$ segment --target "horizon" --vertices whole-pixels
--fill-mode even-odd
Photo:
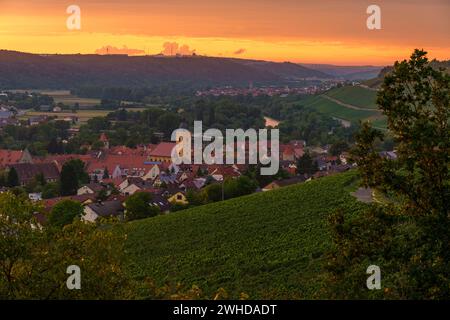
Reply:
[[[116,0],[96,1],[79,0],[72,4],[80,8],[80,30],[68,30],[66,23],[71,11],[67,11],[69,4],[55,0],[33,1],[22,1],[2,0],[0,4],[0,40],[8,50],[39,54],[102,54],[155,55],[161,52],[171,55],[178,53],[206,56],[310,64],[329,64],[339,66],[381,66],[392,65],[395,61],[407,59],[414,48],[425,49],[429,54],[430,59],[447,60],[450,56],[449,35],[450,23],[447,16],[450,11],[450,2],[439,0],[433,0],[425,3],[415,0],[376,1],[381,11],[381,30],[369,30],[366,25],[369,15],[366,11],[371,2],[366,1],[354,2],[346,0],[338,2],[327,0],[302,2],[287,0],[276,2],[250,0],[244,3],[233,0],[226,2],[187,1],[171,0],[166,2],[131,0],[125,6]]]
[[[317,66],[349,67],[385,67],[390,65],[381,64],[379,65],[373,64],[356,64],[352,65],[348,64],[336,64],[317,62],[305,63],[307,62],[281,61],[249,58],[228,56],[215,56],[198,54],[190,55],[165,55],[161,53],[147,54],[138,54],[132,55],[125,53],[113,53],[109,54],[93,53],[57,53],[29,52],[13,50],[5,49],[0,47],[0,51],[14,52],[23,54],[27,54],[43,56],[57,56],[55,55],[63,56],[80,55],[89,56],[124,56],[132,58],[133,57],[145,57],[164,58],[169,59],[171,58],[188,57],[215,58],[224,59],[231,59],[255,61],[260,61],[278,63],[288,63],[300,65]],[[440,60],[436,59],[439,61],[446,61],[450,59]],[[431,57],[430,61],[434,59]]]

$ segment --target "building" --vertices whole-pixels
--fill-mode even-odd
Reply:
[[[172,160],[172,151],[173,149],[176,145],[176,143],[168,142],[160,142],[149,154],[149,160],[151,161],[166,162],[171,162]]]
[[[303,176],[296,176],[291,178],[280,180],[276,180],[270,183],[264,187],[263,186],[262,191],[268,191],[272,190],[291,185],[299,183],[306,181],[306,178]]]
[[[123,218],[124,208],[120,200],[111,200],[109,201],[99,202],[88,204],[84,207],[84,213],[82,217],[82,221],[94,222],[100,217],[108,217],[113,216]]]
[[[33,180],[37,175],[42,174],[46,182],[54,182],[58,180],[60,176],[60,173],[55,163],[51,162],[52,163],[35,163],[37,164],[29,163],[20,163],[14,164],[7,166],[10,168],[14,168],[18,174],[19,180],[20,185],[25,185]]]
[[[4,167],[9,165],[21,163],[32,163],[32,157],[28,150],[26,149],[22,151],[0,149],[0,167]]]

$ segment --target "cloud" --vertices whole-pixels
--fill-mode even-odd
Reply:
[[[131,49],[124,45],[122,48],[118,48],[110,45],[108,45],[94,51],[97,54],[103,55],[108,54],[118,54],[137,55],[144,54],[145,52],[144,50],[136,49]]]
[[[239,49],[232,53],[235,55],[239,55],[242,54],[246,52],[246,49],[242,48]]]
[[[191,50],[188,45],[185,44],[180,46],[177,42],[165,42],[163,45],[163,49],[162,54],[170,56],[177,55],[192,55],[195,53],[195,49]]]

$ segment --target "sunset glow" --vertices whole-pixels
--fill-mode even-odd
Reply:
[[[396,60],[406,58],[414,48],[425,48],[431,58],[448,59],[450,55],[449,19],[450,5],[448,1],[429,1],[425,3],[418,1],[378,1],[382,14],[382,30],[368,30],[366,25],[368,1],[232,1],[220,2],[171,0],[167,1],[148,1],[132,0],[122,4],[118,1],[74,1],[70,3],[55,0],[33,1],[0,0],[0,49],[13,50],[36,53],[74,53],[93,54],[105,47],[121,49],[117,52],[136,54],[157,54],[163,51],[163,45],[167,42],[175,43],[201,55],[313,63],[329,63],[347,65],[369,64],[378,65],[390,64]],[[82,30],[70,30],[66,29],[67,7],[76,3],[81,9]]]

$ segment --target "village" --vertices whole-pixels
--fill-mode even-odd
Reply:
[[[42,202],[45,212],[50,212],[58,202],[68,199],[82,203],[84,210],[83,220],[94,222],[100,217],[123,216],[125,209],[124,203],[128,197],[138,192],[152,193],[150,206],[156,206],[162,214],[171,212],[175,206],[189,206],[188,191],[198,192],[207,185],[223,183],[226,179],[237,179],[247,171],[249,166],[245,164],[224,165],[214,164],[172,164],[171,153],[176,144],[175,142],[161,142],[157,144],[141,145],[134,149],[123,146],[110,147],[107,135],[103,133],[98,137],[104,148],[83,155],[77,154],[48,155],[44,157],[32,156],[28,151],[0,150],[0,167],[7,171],[14,169],[18,177],[18,186],[24,187],[33,182],[39,175],[48,183],[55,183],[60,179],[62,167],[66,162],[76,159],[82,160],[90,181],[80,186],[73,195],[44,198],[42,192],[30,192],[27,197],[34,201]],[[347,162],[349,153],[345,152],[338,156],[332,156],[323,148],[307,148],[304,141],[296,140],[279,146],[280,169],[289,177],[283,179],[277,178],[266,185],[257,188],[254,192],[262,192],[348,170],[352,166]],[[316,172],[299,174],[298,161],[308,149],[318,167]],[[37,217],[44,223],[46,216],[41,214]],[[7,191],[9,187],[3,187],[2,192]]]

